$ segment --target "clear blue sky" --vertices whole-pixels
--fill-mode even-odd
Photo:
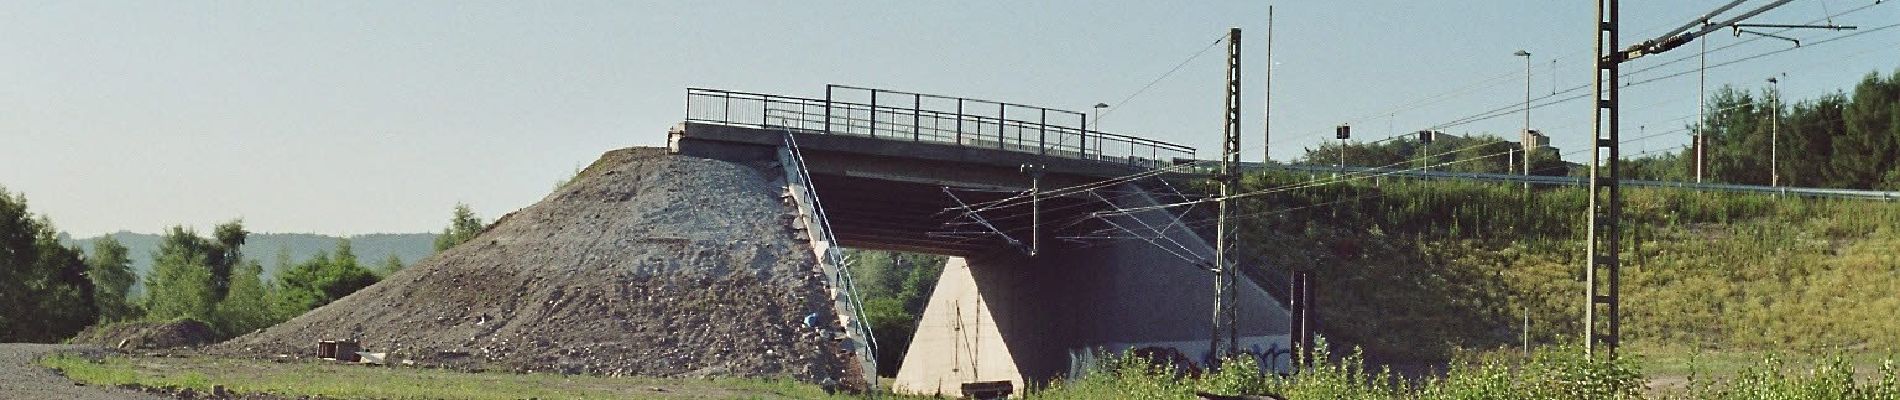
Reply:
[[[680,121],[685,86],[820,97],[829,82],[1088,110],[1090,104],[1119,102],[1235,26],[1245,29],[1245,159],[1259,159],[1267,3],[1255,1],[993,2],[697,2],[349,2],[124,2],[0,0],[0,177],[0,183],[67,231],[83,236],[125,229],[150,233],[176,223],[202,227],[239,216],[255,231],[343,234],[437,230],[445,224],[452,204],[465,201],[488,219],[538,201],[558,181],[610,148],[662,145],[666,128]],[[1273,157],[1285,160],[1331,136],[1331,126],[1350,121],[1360,139],[1412,131],[1522,100],[1522,48],[1533,52],[1533,95],[1587,83],[1595,1],[1276,2]],[[1208,154],[1219,147],[1221,51],[1218,47],[1102,119],[1105,130],[1190,144]],[[1900,67],[1900,29],[1888,29],[1709,71],[1709,83],[1761,87],[1765,77],[1785,71],[1788,97],[1803,99],[1849,87],[1865,73]],[[1695,73],[1626,90],[1626,137],[1681,128],[1695,112]],[[1718,0],[1624,2],[1626,44],[1685,22],[1718,4]],[[1584,100],[1533,110],[1532,121],[1566,151],[1584,150],[1591,110]],[[1799,0],[1755,21],[1799,24],[1870,4],[1872,0]],[[1709,56],[1711,65],[1790,45],[1722,34],[1711,35],[1711,48],[1741,43]],[[1836,19],[1865,29],[1900,22],[1900,4],[1890,2]],[[1453,133],[1516,133],[1522,116],[1513,115],[1445,129]],[[1627,147],[1631,153],[1683,144],[1687,134],[1672,134]],[[1696,45],[1626,65],[1634,70],[1696,53]],[[1693,58],[1633,77],[1632,81],[1695,69]],[[1798,31],[1809,43],[1844,32]],[[1405,105],[1469,87],[1419,108]]]

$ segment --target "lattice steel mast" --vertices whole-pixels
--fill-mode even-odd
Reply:
[[[1217,178],[1221,199],[1218,203],[1218,215],[1213,267],[1215,296],[1214,303],[1214,313],[1210,331],[1210,354],[1222,355],[1220,348],[1222,331],[1228,335],[1226,355],[1238,353],[1237,306],[1236,285],[1237,269],[1231,253],[1234,249],[1235,235],[1230,219],[1234,206],[1228,196],[1232,195],[1239,176],[1240,126],[1240,50],[1241,29],[1236,27],[1230,29],[1228,43],[1227,82],[1225,86],[1224,135],[1220,172]]]
[[[1719,23],[1707,23],[1714,17],[1735,7],[1746,0],[1734,0],[1694,20],[1656,38],[1622,49],[1618,49],[1618,0],[1600,0],[1597,11],[1596,66],[1593,82],[1596,98],[1591,166],[1586,269],[1586,304],[1584,316],[1585,353],[1595,356],[1598,344],[1603,344],[1606,357],[1615,358],[1620,339],[1620,236],[1621,205],[1618,116],[1620,82],[1618,68],[1621,63],[1676,48],[1717,29],[1764,25],[1739,24],[1743,21],[1794,0],[1778,0]],[[1778,27],[1806,27],[1850,30],[1853,27],[1772,25]]]

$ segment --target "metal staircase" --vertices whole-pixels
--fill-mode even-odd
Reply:
[[[848,262],[835,237],[813,185],[803,157],[796,142],[795,134],[788,129],[785,133],[784,145],[779,148],[778,157],[786,177],[786,198],[797,206],[799,212],[793,223],[794,227],[803,231],[817,258],[820,269],[825,275],[834,310],[845,333],[839,342],[842,349],[850,353],[858,362],[868,393],[877,393],[878,387],[876,344],[862,310],[863,306],[847,267]]]

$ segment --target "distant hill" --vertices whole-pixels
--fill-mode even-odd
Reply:
[[[244,259],[257,261],[264,266],[264,275],[267,280],[274,279],[279,268],[276,261],[279,251],[287,251],[293,263],[308,260],[320,252],[328,253],[334,250],[341,237],[304,233],[251,233],[241,248]],[[432,254],[436,233],[379,233],[348,236],[353,250],[361,263],[372,268],[380,266],[389,255],[394,254],[406,265],[410,265]],[[135,271],[142,277],[151,269],[153,255],[162,239],[162,235],[122,231],[106,235],[113,237],[128,247]],[[62,241],[70,246],[78,246],[89,253],[95,237],[76,239],[61,234]]]

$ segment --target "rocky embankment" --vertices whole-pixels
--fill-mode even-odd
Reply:
[[[667,154],[656,147],[610,151],[573,181],[535,204],[503,217],[472,241],[428,258],[368,288],[279,325],[211,347],[211,351],[271,357],[281,354],[310,357],[318,339],[358,339],[369,352],[387,352],[389,361],[464,368],[613,375],[789,377],[810,382],[847,378],[846,362],[833,343],[801,323],[812,312],[834,322],[810,248],[786,224],[795,208],[781,200],[782,183],[775,166],[742,164]]]

